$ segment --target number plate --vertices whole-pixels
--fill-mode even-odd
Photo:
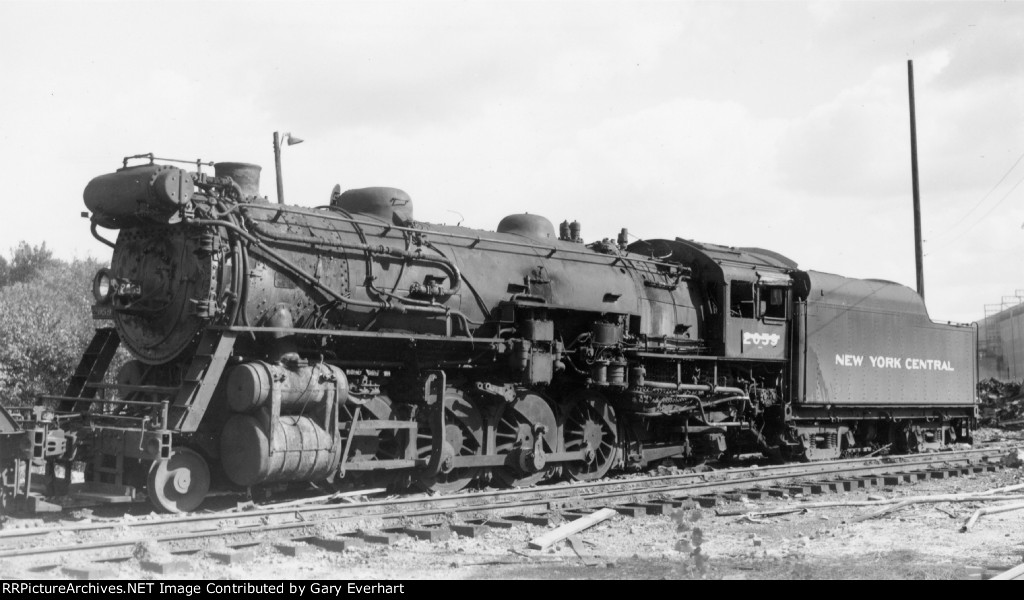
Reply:
[[[102,320],[113,320],[113,310],[111,305],[107,304],[101,305],[92,305],[92,315],[93,319]]]

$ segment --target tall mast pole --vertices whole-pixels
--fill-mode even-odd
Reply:
[[[917,151],[916,119],[913,72],[913,65],[912,60],[908,60],[908,77],[909,99],[912,172],[913,192],[913,205],[915,240],[915,254],[917,290],[923,300],[925,296],[923,265],[923,248],[920,203],[920,196]]]

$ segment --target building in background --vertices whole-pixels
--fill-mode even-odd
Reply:
[[[1016,290],[1013,296],[1003,296],[1000,303],[985,305],[985,317],[978,322],[979,375],[981,379],[995,378],[1003,381],[1024,380],[1024,290]]]

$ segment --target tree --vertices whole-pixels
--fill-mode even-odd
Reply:
[[[56,265],[59,261],[53,257],[52,250],[48,249],[45,242],[38,246],[33,246],[22,240],[18,246],[11,251],[12,259],[9,263],[0,256],[0,287],[28,281],[37,275],[46,267]]]
[[[30,405],[38,394],[61,394],[90,340],[95,327],[91,315],[92,298],[89,283],[102,264],[95,260],[78,260],[68,263],[53,259],[45,246],[34,248],[23,243],[16,252],[11,271],[18,273],[11,280],[28,275],[26,279],[0,287],[0,402],[7,406]]]

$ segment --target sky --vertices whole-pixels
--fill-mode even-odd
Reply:
[[[109,250],[91,237],[81,193],[91,178],[120,168],[122,157],[144,153],[187,160],[252,162],[263,166],[261,191],[275,200],[273,131],[288,132],[306,141],[282,151],[286,201],[301,206],[326,205],[333,187],[397,186],[412,195],[416,220],[493,230],[504,215],[527,212],[581,223],[586,242],[614,236],[624,226],[636,238],[676,238],[771,249],[793,258],[801,268],[915,285],[907,61],[914,67],[926,299],[933,320],[970,322],[1024,287],[1024,2],[604,2],[390,1],[358,2],[15,2],[0,0],[0,161],[6,194],[0,204],[0,254],[22,241],[49,246],[60,258],[109,258]]]

